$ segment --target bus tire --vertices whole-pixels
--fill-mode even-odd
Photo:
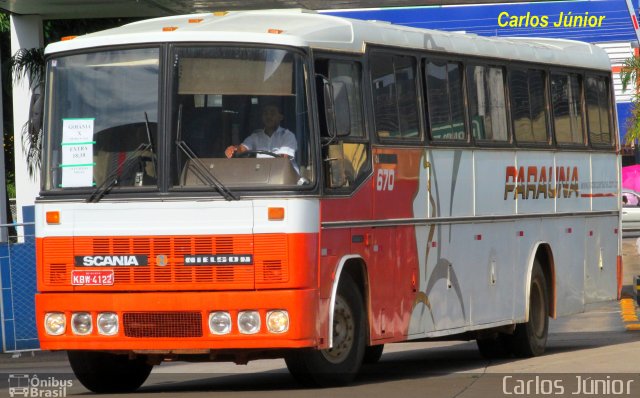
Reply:
[[[372,364],[377,363],[380,359],[382,355],[384,347],[384,344],[377,345],[367,346],[364,353],[363,362],[365,364]]]
[[[480,338],[476,339],[477,346],[482,357],[486,359],[503,359],[511,357],[511,352],[509,346],[509,342],[504,334],[498,334],[494,337],[486,338]]]
[[[524,358],[538,356],[543,354],[545,350],[548,335],[549,317],[549,300],[548,289],[546,279],[538,259],[536,259],[532,270],[530,291],[529,298],[529,316],[527,322],[516,325],[514,333],[510,338],[510,348],[512,353],[517,357]]]
[[[69,361],[72,369],[76,377],[84,387],[95,393],[121,393],[132,392],[138,389],[145,381],[151,372],[153,365],[147,364],[145,356],[139,356],[134,359],[129,359],[128,355],[120,355],[94,351],[78,351],[74,350],[67,352]]]
[[[362,364],[365,351],[365,310],[360,290],[351,277],[347,273],[340,278],[334,308],[333,331],[333,347],[329,349],[318,350],[312,349],[295,350],[285,357],[287,368],[295,379],[302,384],[324,387],[347,385],[354,379]]]

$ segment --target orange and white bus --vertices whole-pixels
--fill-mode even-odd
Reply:
[[[386,343],[435,338],[476,339],[483,356],[534,356],[544,353],[549,318],[583,311],[586,304],[616,298],[620,274],[619,163],[609,60],[603,51],[589,44],[565,40],[495,39],[338,18],[300,10],[231,12],[159,18],[67,40],[47,46],[42,189],[36,205],[38,291],[35,310],[42,349],[66,350],[77,378],[96,393],[138,389],[155,365],[167,360],[246,362],[253,359],[283,357],[294,378],[323,386],[348,383],[364,363],[378,360]],[[271,128],[260,110],[276,107],[277,128]],[[259,135],[266,144],[249,143]]]

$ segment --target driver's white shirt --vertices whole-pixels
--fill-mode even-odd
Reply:
[[[294,158],[297,147],[297,142],[293,133],[287,129],[279,126],[274,133],[270,137],[265,133],[263,129],[256,130],[243,141],[242,145],[246,147],[249,150],[263,150],[275,153],[280,155],[284,154],[289,156],[290,158]],[[267,155],[258,155],[259,158]]]

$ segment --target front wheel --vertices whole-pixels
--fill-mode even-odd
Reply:
[[[514,333],[510,338],[510,351],[517,357],[530,357],[542,355],[545,350],[548,335],[549,315],[549,302],[547,282],[541,266],[536,258],[532,271],[529,300],[529,314],[528,321],[517,325]]]
[[[321,350],[297,350],[285,357],[287,367],[294,378],[300,382],[307,385],[328,386],[346,385],[354,379],[362,364],[365,351],[365,314],[363,301],[358,287],[349,275],[344,275],[340,280],[334,308],[333,331],[333,344],[332,348]]]
[[[128,355],[119,355],[101,352],[89,351],[67,351],[68,357],[72,369],[76,377],[82,384],[86,388],[95,393],[119,393],[132,392],[139,388],[145,381],[151,372],[153,365],[147,364],[145,356],[139,356],[133,359],[129,359]]]

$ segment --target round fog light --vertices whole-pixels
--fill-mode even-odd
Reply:
[[[119,323],[117,313],[106,312],[104,313],[100,313],[97,318],[98,331],[100,335],[112,336],[117,334],[119,329]]]
[[[261,324],[260,319],[260,314],[256,311],[241,311],[238,316],[238,327],[240,332],[244,334],[254,334],[259,332]]]
[[[267,327],[270,333],[283,333],[287,331],[289,326],[289,319],[288,312],[283,310],[274,310],[268,312],[266,318]]]
[[[209,327],[212,334],[221,335],[230,333],[231,329],[231,317],[228,312],[220,311],[210,313],[209,318]]]
[[[91,333],[92,329],[92,323],[91,314],[84,312],[79,313],[74,313],[72,316],[72,330],[74,334],[81,335],[87,335]]]
[[[44,326],[47,334],[56,336],[64,334],[66,330],[66,316],[62,313],[55,312],[53,313],[45,313]]]

